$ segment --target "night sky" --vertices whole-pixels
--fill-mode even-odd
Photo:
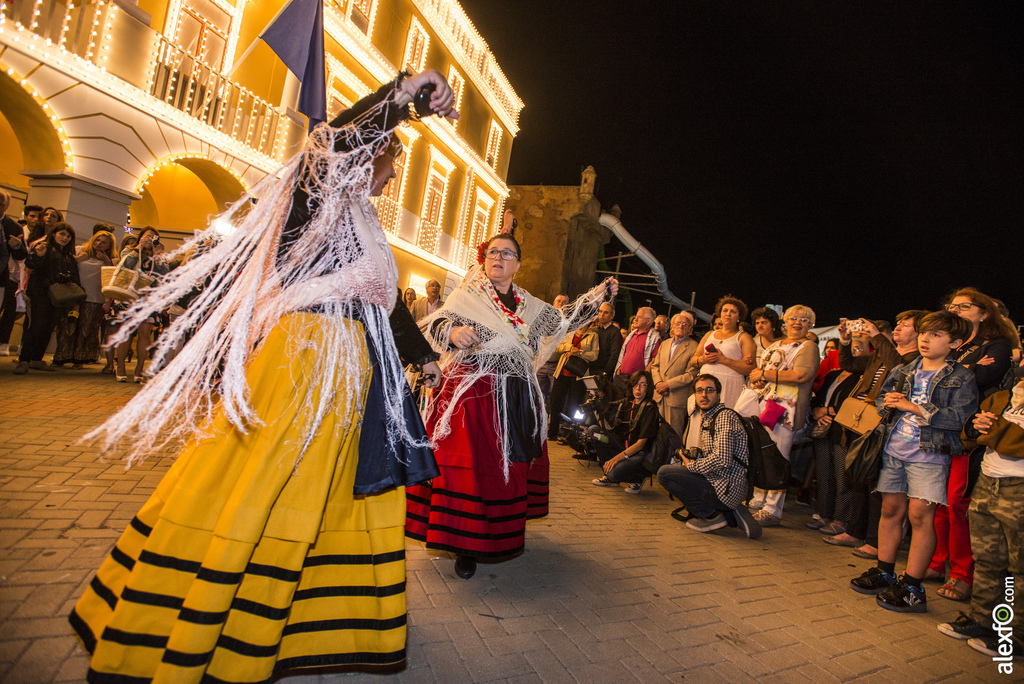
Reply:
[[[1004,301],[1018,322],[1024,322],[1024,288],[1018,275],[1024,252],[1024,53],[1021,3],[856,2],[818,1],[733,2],[718,0],[653,3],[462,0],[462,5],[488,43],[524,104],[508,176],[509,184],[575,185],[588,163],[598,171],[597,195],[606,209],[619,203],[624,226],[665,265],[671,290],[685,301],[695,289],[697,306],[709,310],[719,296],[732,292],[752,308],[768,302],[811,305],[823,325],[844,317],[892,318],[902,309],[939,307],[946,293],[968,284]]]

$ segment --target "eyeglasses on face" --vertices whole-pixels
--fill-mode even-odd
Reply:
[[[972,302],[964,302],[966,303],[952,304],[954,303],[949,304],[945,307],[947,311],[954,312],[964,312],[968,311],[971,307],[980,306]]]
[[[490,259],[495,259],[499,258],[504,261],[510,261],[517,258],[518,255],[511,249],[490,249],[486,251],[485,256]]]
[[[713,387],[701,387],[695,388],[694,392],[697,394],[717,394],[717,388]]]
[[[808,323],[810,319],[806,317],[798,317],[792,316],[787,318],[787,322],[794,323],[798,322],[803,323]]]

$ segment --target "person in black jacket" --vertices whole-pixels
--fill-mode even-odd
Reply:
[[[6,310],[15,305],[15,292],[18,284],[10,282],[9,260],[22,261],[28,256],[24,241],[23,229],[17,222],[5,215],[10,205],[10,194],[0,189],[0,223],[2,227],[0,234],[0,310]],[[2,355],[7,355],[6,351],[7,343],[1,343]]]
[[[589,373],[593,376],[604,372],[610,378],[614,378],[614,372],[623,342],[623,338],[620,329],[614,322],[615,310],[611,303],[606,302],[601,305],[596,323],[592,329],[598,334],[598,358],[590,364]]]
[[[26,374],[29,368],[53,372],[53,367],[42,361],[49,340],[61,316],[67,314],[67,309],[54,306],[50,300],[49,291],[50,286],[57,283],[80,283],[74,250],[75,244],[75,232],[72,226],[63,222],[57,222],[44,238],[31,244],[25,266],[31,270],[26,291],[31,303],[31,315],[22,343],[18,364],[14,374]]]

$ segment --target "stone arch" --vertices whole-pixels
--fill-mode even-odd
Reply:
[[[66,141],[62,142],[59,130],[55,125],[56,117],[41,98],[33,93],[31,85],[22,82],[15,73],[0,71],[0,148],[5,151],[0,157],[0,183],[28,189],[28,178],[20,174],[20,170],[62,171],[71,166],[70,148]]]
[[[132,225],[151,225],[183,236],[206,228],[213,217],[219,214],[248,191],[248,187],[242,179],[229,169],[203,155],[178,155],[160,160],[148,168],[135,191],[143,197],[130,205],[130,217]]]

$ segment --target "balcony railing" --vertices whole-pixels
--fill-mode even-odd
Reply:
[[[398,202],[391,198],[385,195],[376,196],[371,198],[376,207],[381,226],[384,232],[397,236],[399,228],[399,221],[401,214],[401,208]]]
[[[304,140],[305,129],[270,103],[262,99],[139,21],[112,2],[105,1],[78,3],[55,0],[5,0],[2,4],[3,19],[39,36],[50,46],[75,56],[118,78],[142,92],[185,113],[190,117],[262,154],[280,161],[290,156]]]

